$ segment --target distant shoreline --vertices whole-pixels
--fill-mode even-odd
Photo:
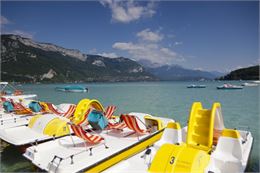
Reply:
[[[211,82],[249,82],[258,81],[256,80],[206,80],[202,81],[196,80],[155,80],[153,81],[119,81],[113,82],[109,81],[105,81],[87,82],[80,82],[76,83],[72,82],[35,82],[37,83],[31,82],[9,82],[9,83],[17,85],[22,84],[32,84],[36,85],[45,84],[66,84],[70,85],[92,84],[101,84],[108,83],[106,84],[123,83],[155,83],[159,82],[157,83],[178,82],[192,82],[196,83]]]

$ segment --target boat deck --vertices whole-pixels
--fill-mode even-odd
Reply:
[[[144,151],[140,153],[139,153],[132,157],[126,160],[124,160],[113,166],[109,168],[102,172],[107,173],[111,173],[111,172],[115,173],[119,173],[126,172],[126,169],[128,173],[144,173],[148,172],[148,163],[153,159],[150,157],[144,158],[143,156],[145,155],[145,151]]]
[[[136,133],[133,134],[133,131],[125,129],[124,131],[115,130],[103,131],[98,135],[100,135],[105,138],[105,143],[108,148],[102,143],[95,145],[86,144],[83,140],[75,136],[72,136],[75,146],[74,146],[70,135],[56,140],[40,144],[41,145],[30,147],[24,155],[26,157],[34,163],[38,167],[44,170],[52,172],[74,172],[83,171],[91,167],[97,163],[114,155],[124,151],[129,147],[137,143],[151,134],[146,134],[138,137]],[[92,148],[92,156],[90,153],[90,148]],[[71,155],[73,155],[73,159],[71,159]],[[53,160],[53,164],[50,164],[52,160]],[[57,155],[56,159],[53,158]],[[33,152],[34,149],[37,152]]]
[[[14,127],[23,125],[28,124],[28,122],[31,117],[30,115],[18,115],[11,113],[5,113],[2,109],[0,112],[0,129],[2,129]]]
[[[157,143],[150,147],[151,153],[148,155],[145,154],[146,150],[143,151],[135,155],[116,164],[101,172],[106,173],[112,173],[110,172],[117,173],[125,172],[132,173],[145,173],[150,171],[148,171],[150,164],[151,166],[152,161],[156,154],[158,150],[155,146],[159,144],[161,142],[157,142]],[[236,164],[237,163],[241,162],[240,172],[244,172],[246,168],[247,164],[248,159],[249,161],[250,152],[252,148],[253,139],[252,134],[248,131],[241,131],[240,129],[239,133],[240,133],[243,140],[246,139],[242,145],[242,156],[243,156],[240,161],[231,154],[229,154],[224,152],[220,155],[217,155],[218,158],[219,156],[219,159],[236,160]],[[223,169],[218,166],[219,165],[214,165],[216,170],[212,171],[213,172],[224,172],[219,170]],[[217,150],[214,150],[211,155],[211,159],[215,159],[214,158],[216,155],[213,157],[215,151]],[[185,134],[185,130],[183,127],[183,131]],[[206,172],[208,172],[207,167],[205,171]],[[228,163],[231,164],[232,162]],[[228,171],[223,171],[226,172]]]
[[[22,126],[21,126],[10,128],[2,129],[0,132],[0,137],[5,141],[14,145],[22,145],[37,141],[38,139],[38,141],[50,138],[49,136],[39,133],[36,131],[31,130],[30,128],[24,125]]]

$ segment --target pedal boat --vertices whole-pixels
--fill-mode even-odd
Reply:
[[[29,119],[28,124],[18,126],[9,128],[4,128],[0,129],[0,138],[10,144],[18,146],[22,146],[30,144],[37,144],[40,142],[42,142],[70,134],[71,129],[67,123],[72,121],[76,124],[82,123],[87,111],[91,108],[104,112],[105,111],[102,105],[96,100],[82,99],[76,106],[72,104],[62,104],[67,108],[64,110],[58,110],[51,106],[47,107],[54,113],[50,114],[38,114],[33,116]]]
[[[36,143],[53,138],[66,135],[70,132],[69,131],[67,124],[67,122],[71,120],[67,118],[53,113],[51,114],[47,113],[49,114],[38,114],[30,117],[26,117],[18,119],[14,118],[14,120],[7,121],[7,120],[1,125],[6,127],[4,128],[3,126],[0,130],[0,138],[10,144],[18,146],[25,145],[33,143]],[[71,108],[70,105],[66,105],[67,110],[64,109],[64,112],[68,112]],[[23,124],[20,123],[25,123]]]
[[[20,99],[36,99],[37,95],[35,94],[24,94],[22,90],[18,90],[13,86],[11,85],[7,82],[0,82],[0,93],[1,99],[12,99],[18,101]],[[6,89],[11,89],[9,90]]]
[[[126,115],[135,119],[136,124],[131,127],[143,129],[150,126],[151,132],[142,134],[128,127],[118,129],[92,130],[88,131],[88,135],[97,135],[105,140],[97,144],[86,142],[75,133],[75,135],[67,136],[27,148],[24,156],[28,159],[35,165],[41,169],[50,172],[100,172],[114,164],[127,158],[132,155],[144,150],[155,142],[160,139],[164,128],[167,123],[174,120],[166,118],[155,117],[149,114],[132,112]],[[86,132],[81,131],[81,134]]]
[[[167,172],[183,172],[200,173],[198,172],[213,173],[244,172],[246,168],[253,142],[253,138],[251,132],[244,130],[229,129],[225,128],[221,111],[221,107],[219,103],[214,103],[211,110],[203,109],[201,103],[195,102],[192,107],[189,120],[188,126],[181,128],[179,123],[175,122],[170,122],[164,131],[160,140],[145,150],[105,170],[104,173],[135,172],[156,172],[160,173]]]
[[[53,113],[38,114],[34,115],[29,118],[27,116],[27,122],[22,125],[17,125],[19,121],[16,119],[10,122],[13,126],[5,128],[0,129],[0,138],[8,143],[13,145],[20,146],[36,143],[42,142],[70,134],[70,127],[67,123],[72,121],[76,124],[82,123],[87,111],[91,108],[104,112],[105,111],[102,105],[96,100],[82,99],[77,105],[71,104],[62,104],[62,109],[55,107],[51,107],[54,105],[49,103],[48,109]],[[4,122],[2,126],[8,126],[8,121]]]
[[[1,106],[0,113],[0,130],[3,129],[9,128],[26,125],[28,124],[30,119],[34,116],[38,114],[46,113],[47,112],[56,114],[60,112],[60,113],[67,112],[73,104],[65,103],[60,104],[58,105],[54,105],[50,103],[47,103],[52,105],[53,109],[58,110],[59,112],[55,111],[55,112],[50,111],[47,107],[48,110],[44,112],[45,111],[34,112],[31,108],[30,110],[29,105],[31,102],[35,102],[34,100],[20,99],[19,102],[15,102],[14,104],[17,105],[13,107],[19,107],[19,109],[17,109],[11,112],[8,112],[4,110],[3,106]]]

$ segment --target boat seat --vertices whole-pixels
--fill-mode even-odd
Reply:
[[[108,146],[107,147],[106,143],[105,139],[101,136],[97,134],[92,134],[84,130],[81,126],[73,124],[71,124],[71,128],[75,135],[76,136],[81,139],[84,140],[84,143],[87,150],[89,149],[90,151],[90,157],[92,154],[92,148],[98,144],[103,144],[107,150]],[[88,147],[87,144],[88,143],[92,145],[94,146]],[[74,147],[75,145],[75,144],[72,137],[71,137]]]
[[[16,114],[33,114],[33,111],[25,106],[20,102],[14,102],[11,98],[10,100],[13,105],[14,109],[14,110]]]
[[[218,169],[222,172],[241,172],[242,164],[242,144],[239,132],[237,130],[225,129],[224,129],[221,136],[220,137],[218,143],[214,152],[212,153],[210,163],[208,168],[209,168],[211,172],[214,169]],[[229,166],[224,166],[224,165],[228,165]],[[226,170],[221,170],[224,169]]]
[[[181,143],[182,141],[182,137],[180,124],[177,122],[169,122],[167,125],[167,126],[164,131],[161,138],[158,142],[155,143],[154,147],[157,149],[159,149],[163,144],[168,143],[172,144]]]
[[[104,114],[104,115],[108,120],[111,119],[113,114],[116,110],[116,106],[108,106],[105,111]]]
[[[72,124],[71,127],[71,128],[76,136],[82,139],[87,142],[95,144],[96,143],[98,143],[102,141],[103,139],[104,141],[104,138],[98,135],[87,133],[89,132],[84,131],[84,129],[80,126]]]
[[[142,122],[144,126],[146,126],[139,118],[133,115],[121,115],[121,118],[128,128],[134,131],[135,133],[140,134],[144,134],[149,132],[150,131],[146,128],[147,129],[143,129],[139,126],[138,121]]]
[[[70,105],[68,109],[63,115],[63,117],[69,118],[72,117],[76,109],[76,105]]]
[[[108,123],[108,130],[111,129],[122,130],[127,127],[125,123],[123,122],[120,122],[116,123]]]

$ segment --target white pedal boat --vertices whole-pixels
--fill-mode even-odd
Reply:
[[[0,121],[1,126],[0,131],[0,138],[10,144],[19,146],[28,144],[41,142],[47,140],[70,134],[70,128],[68,124],[72,119],[75,124],[81,123],[84,118],[85,114],[89,108],[94,108],[101,111],[105,111],[104,110],[103,106],[96,100],[83,99],[76,106],[72,104],[62,104],[56,107],[52,104],[48,107],[52,112],[57,114],[44,114],[40,113],[29,117],[19,118],[10,119],[7,121]]]
[[[37,95],[35,94],[25,94],[21,95],[9,95],[1,96],[2,98],[7,99],[7,100],[12,99],[16,101],[19,101],[21,99],[29,100],[38,98],[37,97]]]
[[[6,114],[6,113],[1,112],[0,115],[0,132],[3,129],[10,128],[18,126],[20,126],[28,124],[29,121],[31,117],[31,115],[18,115],[11,113]]]
[[[109,173],[130,172],[128,173],[141,172],[190,172],[221,173],[236,172],[244,172],[246,168],[253,142],[253,138],[250,132],[242,130],[227,129],[224,127],[223,118],[221,112],[221,108],[219,103],[215,103],[212,108],[212,110],[203,109],[201,103],[194,103],[191,112],[188,126],[181,129],[179,123],[171,122],[167,125],[160,140],[146,150],[135,155],[105,170],[104,173]]]
[[[1,121],[0,132],[0,138],[8,143],[15,145],[24,145],[29,144],[35,142],[39,142],[48,139],[52,138],[54,136],[58,137],[67,134],[69,130],[66,123],[70,121],[69,119],[61,115],[53,114],[37,114],[35,115],[27,116],[15,115],[17,117],[3,121]],[[61,104],[57,107],[63,112],[68,112],[75,106],[72,104]]]
[[[13,112],[6,112],[1,104],[0,113],[0,129],[2,129],[14,127],[28,124],[29,120],[33,114],[22,114],[24,115],[17,114]],[[32,100],[27,100],[23,99],[22,102],[22,103],[24,106],[25,104],[27,109],[27,106]]]
[[[12,113],[5,112],[2,108],[0,111],[0,130],[3,129],[15,127],[19,126],[23,126],[28,124],[30,119],[34,116],[38,114],[42,114],[42,112],[34,112],[30,114],[18,114],[11,112]],[[63,112],[63,113],[67,112],[70,108],[71,104],[72,105],[74,104],[63,103],[62,104],[56,105],[54,105],[57,110],[59,110],[59,112]],[[23,100],[23,102],[30,102],[30,100]],[[26,109],[29,109],[27,106]],[[29,104],[24,104],[27,105]]]
[[[70,130],[66,128],[66,123],[69,122],[69,119],[52,114],[47,114],[43,115],[39,114],[40,115],[36,115],[29,120],[29,124],[27,125],[18,126],[10,128],[1,129],[0,132],[0,138],[10,144],[20,146],[20,145],[24,145],[32,143],[36,143],[44,140],[54,138],[53,133],[57,135],[56,136],[64,135]],[[54,132],[50,129],[56,124],[58,125],[57,130],[58,131]]]
[[[84,171],[89,172],[99,172],[120,161],[145,149],[159,139],[163,131],[163,124],[166,124],[171,121],[174,122],[173,120],[166,118],[154,117],[148,114],[142,113],[129,113],[129,115],[134,115],[138,120],[138,127],[143,128],[149,126],[153,129],[151,133],[141,134],[133,133],[134,131],[124,127],[123,131],[114,129],[91,132],[93,134],[97,133],[105,139],[102,143],[93,145],[74,135],[70,136],[66,136],[58,139],[32,146],[26,149],[24,156],[31,161],[35,165],[41,169],[50,172],[80,172]],[[145,124],[141,123],[145,121]]]
[[[12,99],[16,101],[18,101],[20,99],[36,99],[37,95],[35,94],[24,94],[23,91],[19,90],[18,90],[13,86],[11,85],[7,82],[0,82],[0,93],[1,99]],[[13,91],[12,93],[8,93],[9,91],[7,93],[7,90],[8,88]]]

